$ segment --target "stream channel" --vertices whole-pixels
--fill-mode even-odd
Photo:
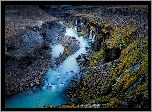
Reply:
[[[68,101],[65,94],[62,93],[66,90],[65,89],[70,85],[70,79],[77,75],[79,77],[80,68],[76,60],[77,57],[82,54],[86,54],[87,52],[86,47],[90,47],[89,42],[90,41],[86,39],[82,36],[78,36],[77,32],[75,28],[67,28],[66,31],[65,35],[72,36],[70,37],[75,37],[79,42],[80,49],[73,54],[67,57],[59,66],[54,66],[52,69],[51,66],[45,74],[43,80],[43,85],[42,85],[39,87],[34,87],[34,88],[20,93],[14,96],[5,99],[5,108],[42,108],[43,105],[49,105],[56,106],[60,104],[66,104]],[[56,45],[52,45],[50,42],[50,46],[52,49],[52,53],[51,51],[52,56],[51,63],[54,64],[54,57],[57,57],[64,52],[64,47],[60,44]]]

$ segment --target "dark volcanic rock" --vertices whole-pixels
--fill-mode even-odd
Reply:
[[[26,30],[23,34],[19,35],[14,35],[10,38],[7,38],[6,41],[7,51],[10,57],[16,59],[20,59],[24,57],[27,57],[28,55],[28,57],[33,55],[33,56],[35,55],[34,52],[39,49],[43,47],[41,46],[44,46],[44,41],[42,37],[39,33],[40,32],[35,32],[31,30],[27,29],[29,30]]]
[[[137,92],[137,94],[130,96],[132,97],[126,98],[123,102],[122,101],[121,108],[148,108],[148,99],[144,97],[146,96],[143,94],[138,94]]]
[[[66,51],[62,52],[64,53],[59,56],[60,57],[55,58],[55,64],[58,65],[64,61],[68,56],[73,54],[80,48],[78,44],[72,44],[67,47],[64,48],[66,49],[70,52],[68,54]]]
[[[106,48],[105,51],[105,62],[109,62],[113,60],[118,59],[121,53],[121,50],[118,48],[111,48],[113,49]]]
[[[50,60],[51,56],[50,53],[51,51],[49,47],[49,41],[57,36],[63,35],[65,32],[65,28],[56,21],[56,18],[50,16],[45,12],[42,10],[37,6],[24,5],[20,6],[21,5],[15,6],[17,5],[11,6],[9,5],[5,7],[5,97],[17,94],[19,92],[27,90],[33,87],[33,86],[37,86],[41,84],[41,82],[43,75],[47,70],[51,64]]]
[[[74,37],[66,36],[62,36],[64,37],[59,37],[55,39],[54,43],[58,44],[62,44],[63,48],[64,46],[64,50],[63,55],[62,53],[59,57],[55,58],[55,64],[58,65],[64,61],[68,56],[73,54],[80,48],[78,44],[79,43],[77,39]]]

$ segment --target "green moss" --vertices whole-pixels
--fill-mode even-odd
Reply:
[[[64,47],[64,52],[67,56],[68,55],[70,54],[70,50],[69,50],[65,48]]]
[[[102,48],[101,46],[100,50],[95,52],[94,50],[91,54],[90,52],[89,58],[91,58],[91,60],[89,62],[89,66],[95,66],[102,63],[99,63],[99,60],[101,60],[104,54],[103,46]]]
[[[146,76],[146,80],[147,81],[143,82],[143,84],[135,86],[132,90],[133,91],[131,91],[125,96],[128,97],[129,97],[137,93],[143,93],[148,91],[148,76]],[[148,100],[148,96],[146,94],[146,96]]]
[[[106,43],[107,47],[110,48],[119,47],[119,45],[120,43],[124,45],[125,46],[129,45],[128,44],[128,40],[130,42],[131,39],[132,41],[132,36],[130,36],[133,32],[139,28],[139,24],[133,24],[134,22],[136,23],[135,21],[133,22],[131,22],[126,25],[122,26],[123,25],[118,25],[113,27],[113,30],[110,30],[110,36],[107,42]],[[103,29],[103,32],[107,32],[107,30],[105,29]]]
[[[84,37],[88,37],[87,31],[86,28],[83,28],[81,32],[81,33]]]
[[[90,30],[93,30],[91,31],[96,32],[95,26],[90,26]]]
[[[104,54],[104,52],[103,47],[102,49],[101,47],[99,52],[97,52],[96,57],[99,57]]]
[[[92,59],[94,60],[91,60],[89,65],[91,66],[95,66],[99,64],[98,63],[96,59]]]
[[[118,70],[118,74],[123,74],[123,75],[116,85],[115,88],[116,94],[118,90],[119,91],[123,92],[133,84],[138,79],[145,73],[147,72],[148,68],[148,60],[145,59],[148,59],[148,55],[144,54],[143,55],[142,48],[142,47],[135,49],[137,50],[131,50],[138,45],[138,41],[136,41],[134,42],[127,47],[127,48],[123,50],[121,56],[120,55],[121,62],[118,67],[119,71]],[[142,58],[143,59],[145,60],[142,60],[142,63],[140,66],[140,68],[136,71],[128,71],[126,72],[127,69],[132,66],[138,62],[140,62]]]
[[[12,83],[16,81],[18,79],[16,78],[8,78],[10,79],[5,79],[5,83]]]
[[[68,25],[65,27],[70,28],[71,28],[73,24],[73,21],[70,21]]]
[[[115,97],[111,98],[108,104],[102,107],[103,108],[120,108],[118,106],[121,102],[122,101],[120,97]]]
[[[90,79],[88,78],[91,77],[93,73],[94,72],[91,72],[87,74],[86,79],[86,80]]]

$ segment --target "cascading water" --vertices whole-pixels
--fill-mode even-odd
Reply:
[[[74,25],[73,26],[73,27],[76,32],[77,28],[78,23],[76,18]]]
[[[87,53],[85,48],[89,46],[87,42],[82,36],[78,37],[77,32],[75,29],[71,28],[68,28],[67,27],[65,36],[66,35],[73,37],[75,37],[80,43],[79,42],[80,49],[72,55],[68,56],[64,61],[64,62],[59,65],[58,67],[54,66],[53,68],[50,67],[44,76],[43,83],[44,84],[40,86],[42,87],[35,87],[31,90],[25,91],[9,98],[6,98],[5,101],[5,107],[8,108],[33,108],[36,106],[37,108],[41,108],[43,104],[44,105],[49,105],[56,106],[60,104],[64,104],[68,101],[65,99],[65,95],[64,97],[63,92],[68,86],[71,78],[75,76],[75,75],[79,73],[79,67],[77,62],[76,59],[79,55]],[[51,45],[52,49],[52,56],[53,58],[50,60],[54,60],[54,57],[58,57],[59,55],[63,53],[64,48],[63,46],[59,44],[60,45]],[[54,61],[52,62],[55,63]]]
[[[92,42],[96,41],[95,40],[95,34],[92,39]]]
[[[75,22],[75,26],[77,26],[77,19]]]
[[[90,32],[89,38],[91,41],[92,37],[92,29]]]
[[[80,22],[80,24],[83,25],[83,21],[82,23],[83,19],[81,17]]]

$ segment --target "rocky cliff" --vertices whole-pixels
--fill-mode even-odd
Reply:
[[[27,90],[33,87],[34,86],[40,85],[43,75],[48,69],[51,63],[50,59],[51,57],[51,53],[50,55],[51,50],[49,47],[49,42],[53,39],[58,36],[63,36],[65,32],[65,30],[64,26],[58,23],[56,18],[49,15],[44,11],[37,6],[27,5],[6,5],[5,8],[5,97],[13,95],[19,92]]]

